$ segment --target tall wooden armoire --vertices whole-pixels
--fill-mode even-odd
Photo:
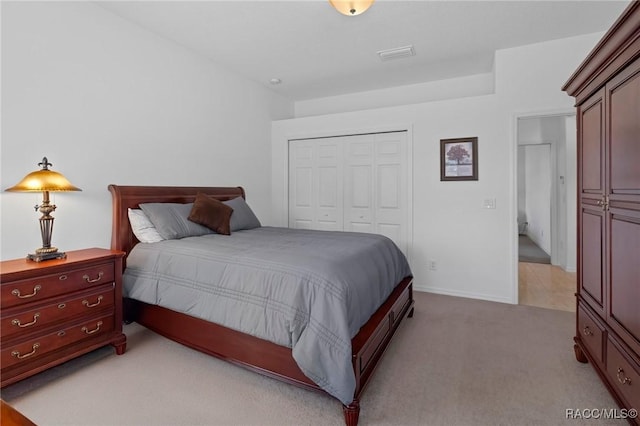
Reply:
[[[576,98],[578,151],[578,268],[576,332],[574,349],[577,359],[582,362],[590,362],[623,410],[640,409],[640,1],[633,1],[562,88],[570,95]],[[637,418],[630,421],[640,424]]]

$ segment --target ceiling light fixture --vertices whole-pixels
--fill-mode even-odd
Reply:
[[[379,51],[377,53],[381,60],[384,61],[401,58],[413,56],[416,54],[412,45],[407,46]]]
[[[281,83],[282,82],[281,79],[277,78],[272,78],[269,80],[270,84],[275,85],[277,85]]]
[[[364,12],[373,4],[374,0],[329,0],[329,3],[338,11],[343,14],[347,16],[355,16],[360,14]]]

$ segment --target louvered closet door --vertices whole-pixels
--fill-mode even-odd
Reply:
[[[392,239],[406,255],[408,246],[407,131],[289,141],[289,226],[295,228],[321,229],[376,233],[382,234]]]
[[[343,230],[343,205],[342,170],[342,155],[343,145],[338,138],[325,138],[321,139],[292,141],[289,146],[289,227],[295,228],[329,230]]]

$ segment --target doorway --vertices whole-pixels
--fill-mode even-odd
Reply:
[[[517,118],[517,174],[518,303],[557,309],[575,311],[576,255],[576,131],[575,113],[566,113],[524,116]]]

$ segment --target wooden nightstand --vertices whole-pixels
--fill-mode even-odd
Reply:
[[[35,262],[22,259],[0,262],[0,350],[1,354],[0,387],[8,385],[76,357],[108,344],[113,345],[118,356],[126,351],[126,337],[122,332],[122,266],[123,252],[111,250],[93,248],[84,250],[68,251],[66,259]]]

